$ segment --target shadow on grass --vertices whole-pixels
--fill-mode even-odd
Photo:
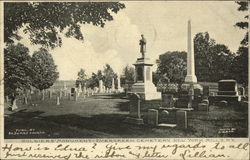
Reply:
[[[96,97],[94,98],[99,99],[129,99],[125,97],[125,93],[117,93],[115,94],[102,94],[96,95]]]

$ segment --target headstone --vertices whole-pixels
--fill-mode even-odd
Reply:
[[[154,109],[148,109],[148,124],[153,126],[157,126],[158,124],[158,110]]]
[[[130,97],[129,112],[129,117],[126,118],[125,122],[137,124],[143,124],[143,119],[141,117],[140,105],[141,101],[140,95],[136,94],[138,93],[133,93]]]
[[[79,83],[78,90],[79,93],[82,93],[82,87],[81,83]]]
[[[201,95],[201,90],[197,88],[195,88],[194,91],[194,97],[197,97]]]
[[[245,97],[245,88],[243,87],[239,87],[239,91],[241,96]]]
[[[188,128],[187,115],[187,111],[185,111],[179,110],[181,111],[177,111],[176,114],[177,127],[183,129],[187,129]]]
[[[118,92],[121,92],[122,90],[120,83],[120,75],[118,73],[117,78],[117,88]]]
[[[228,102],[224,100],[223,100],[219,102],[219,106],[222,107],[227,107],[228,106]]]
[[[173,94],[164,94],[163,92],[162,97],[162,106],[165,107],[171,108],[174,107],[174,98]]]
[[[209,107],[208,104],[204,103],[199,103],[198,106],[198,110],[201,111],[209,111]]]
[[[74,94],[75,96],[76,90],[75,88],[71,88],[71,92],[70,93],[73,98]]]
[[[141,101],[140,96],[136,93],[135,93],[131,95],[130,100],[130,116],[134,117],[141,118],[140,109],[140,105]]]
[[[11,107],[11,109],[12,111],[18,109],[17,105],[16,104],[16,98],[15,100],[14,98],[13,103]]]
[[[203,86],[203,97],[208,97],[209,95],[209,86]]]
[[[101,80],[99,80],[99,93],[103,93],[104,89],[103,91],[103,81]]]
[[[57,101],[56,105],[60,105],[60,99],[57,95]]]

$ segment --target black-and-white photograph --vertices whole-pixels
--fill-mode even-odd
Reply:
[[[49,139],[72,138],[248,138],[248,111],[248,29],[249,14],[247,1],[156,1],[68,2],[27,2],[3,2],[3,24],[4,38],[3,51],[4,76],[1,82],[4,86],[4,115],[4,139]]]

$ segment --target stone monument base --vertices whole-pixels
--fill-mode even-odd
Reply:
[[[153,83],[135,83],[132,87],[132,88],[131,92],[133,93],[137,93],[143,98],[141,99],[148,100],[152,100],[161,99],[161,93],[159,92],[157,92],[157,90]]]

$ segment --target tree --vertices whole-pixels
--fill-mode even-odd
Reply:
[[[62,45],[62,40],[59,34],[60,33],[64,32],[67,37],[73,37],[79,40],[83,40],[83,35],[81,32],[81,24],[92,24],[96,26],[104,27],[106,21],[110,21],[113,20],[112,12],[115,13],[124,8],[126,8],[124,4],[117,2],[24,2],[20,3],[6,2],[4,4],[4,42],[9,43],[13,42],[13,39],[19,39],[21,38],[17,31],[23,27],[25,33],[28,33],[32,44],[40,44],[45,47],[49,47],[53,48]]]
[[[215,56],[210,50],[215,44],[215,40],[210,38],[208,32],[204,32],[206,33],[199,33],[195,35],[194,42],[194,48],[195,62],[196,74],[198,81],[210,81],[210,77],[213,75],[211,75],[213,62],[215,58]]]
[[[104,67],[103,74],[104,86],[108,87],[106,88],[111,88],[112,86],[112,79],[115,78],[113,79],[117,78],[117,76],[114,72],[110,65],[108,64],[107,63]]]
[[[127,65],[123,70],[124,77],[125,81],[125,83],[128,82],[134,82],[135,74],[135,69],[131,66]]]
[[[236,3],[239,5],[238,10],[238,11],[247,12],[246,14],[248,14],[243,18],[247,19],[245,21],[239,22],[236,23],[235,26],[241,28],[239,29],[243,29],[247,30],[246,34],[241,42],[241,45],[246,46],[247,48],[248,44],[248,25],[249,27],[248,22],[249,16],[247,10],[248,12],[248,2],[246,1],[237,1]]]
[[[158,64],[157,72],[160,76],[161,77],[165,77],[169,78],[170,82],[179,84],[180,86],[184,81],[186,73],[186,59],[187,53],[183,51],[182,52],[176,51],[172,51],[174,52],[167,52],[159,56],[159,60],[157,60],[157,66]]]
[[[234,54],[230,51],[226,45],[222,44],[216,44],[215,40],[211,38],[210,37],[208,32],[204,32],[206,33],[197,33],[194,39],[194,50],[195,58],[196,74],[198,81],[218,82],[218,81],[222,79],[231,78],[230,69],[234,56]]]
[[[226,45],[222,44],[216,44],[210,48],[210,52],[214,55],[214,58],[212,64],[210,68],[211,68],[211,74],[210,72],[211,77],[209,78],[211,82],[217,82],[222,79],[227,79],[232,78],[231,75],[230,71],[230,67],[231,67],[234,56],[234,54],[230,51]]]
[[[87,81],[87,76],[84,69],[81,68],[79,72],[78,71],[78,76],[76,82],[76,87],[78,88],[81,83],[82,88],[83,87],[87,87],[85,85]]]
[[[245,21],[236,23],[235,26],[240,28],[246,30],[246,33],[242,41],[241,42],[241,46],[239,46],[239,48],[237,52],[237,56],[233,59],[233,62],[231,68],[231,73],[234,78],[240,83],[243,83],[244,86],[247,86],[248,82],[248,33],[248,21],[249,17],[247,14],[244,18],[247,20]],[[248,2],[238,1],[239,2],[235,2],[239,5],[238,10],[244,12],[244,11],[248,11]]]
[[[53,58],[49,52],[45,49],[42,49],[42,48],[38,51],[34,52],[31,59],[32,63],[31,62],[32,70],[32,75],[31,73],[32,81],[32,86],[33,86],[41,91],[45,89],[47,89],[51,87],[58,78],[59,77],[59,73],[57,71],[57,67],[54,62]]]
[[[29,49],[23,45],[19,43],[16,45],[12,44],[8,45],[6,49],[4,49],[4,93],[5,95],[10,97],[11,101],[11,105],[16,108],[16,98],[18,94],[19,94],[26,89],[29,89],[31,84],[31,80],[30,75],[31,71],[32,71],[30,66],[31,58],[29,55]]]
[[[94,89],[92,88],[97,87],[99,86],[99,80],[103,80],[103,78],[102,71],[100,70],[98,70],[97,73],[92,73],[92,75],[87,81],[87,87]]]

